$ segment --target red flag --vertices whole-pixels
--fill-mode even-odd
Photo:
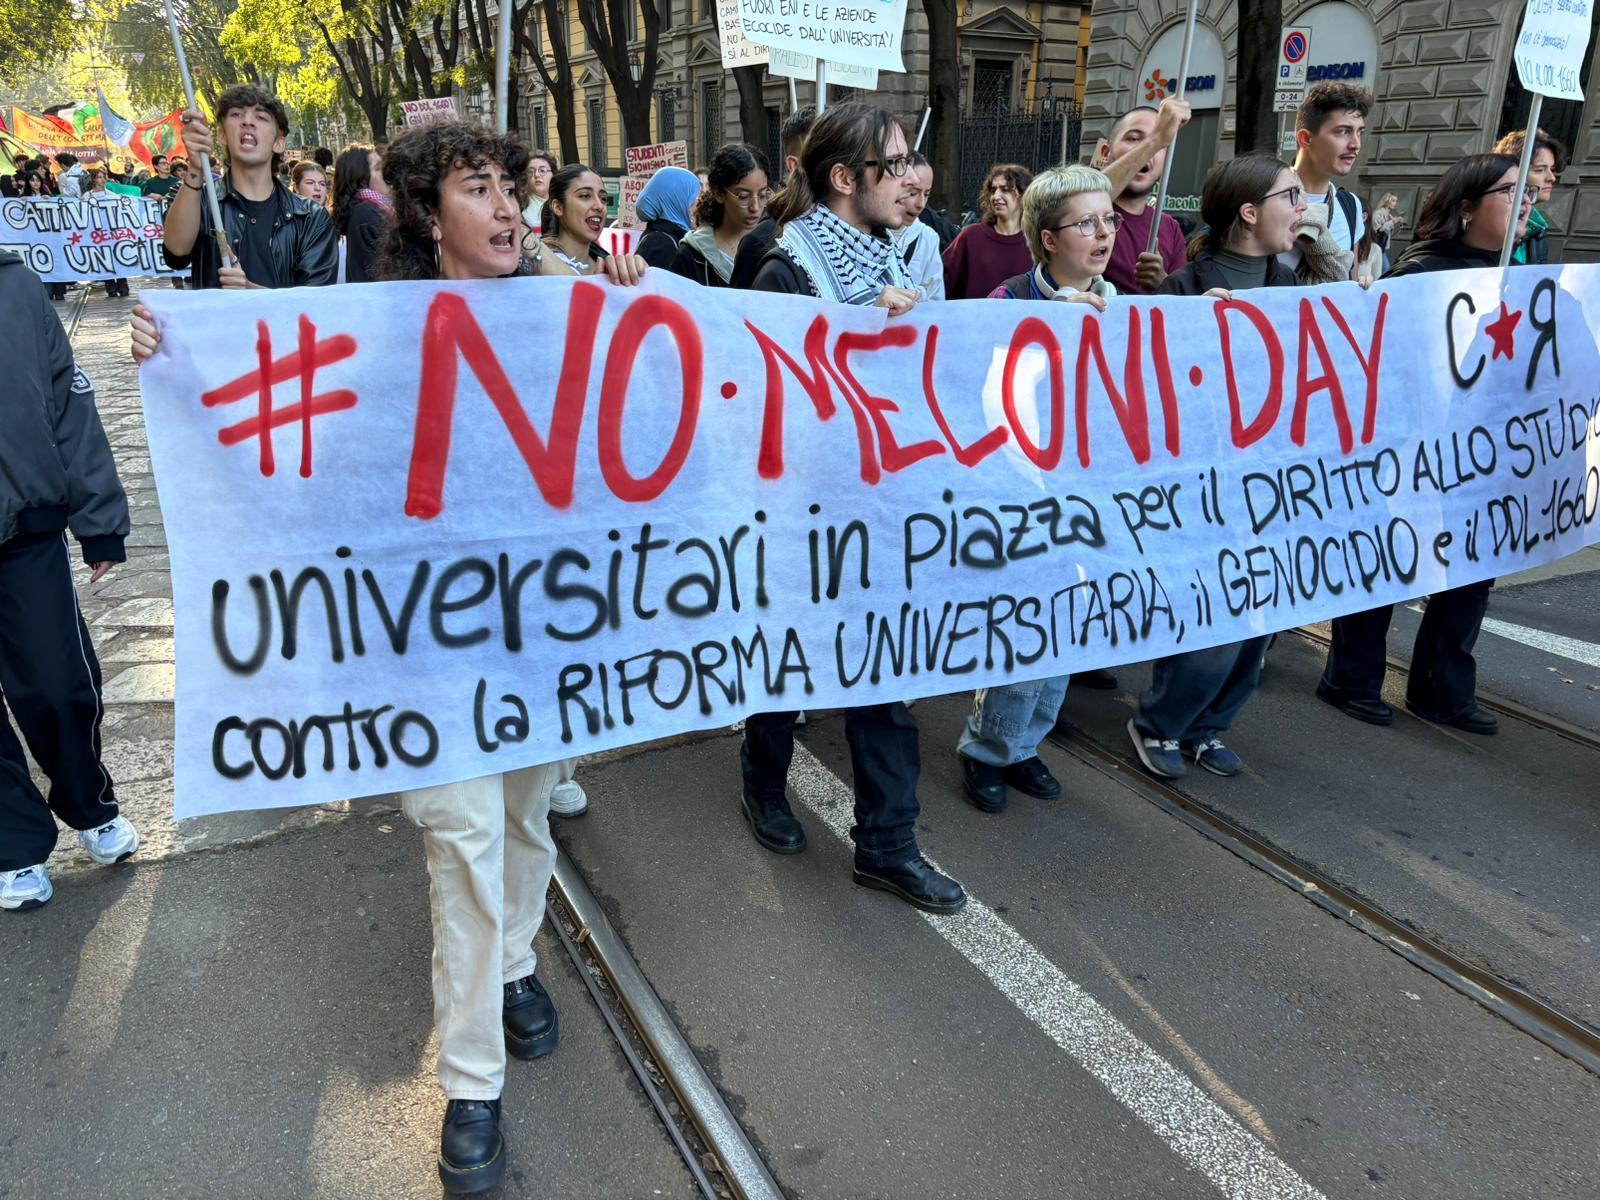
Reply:
[[[181,110],[175,109],[164,117],[152,122],[136,124],[127,149],[147,167],[153,169],[153,158],[155,154],[170,155],[184,153],[181,140],[182,125]]]

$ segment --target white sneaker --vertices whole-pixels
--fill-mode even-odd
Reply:
[[[576,780],[566,780],[555,785],[551,792],[550,809],[552,814],[563,817],[578,817],[587,811],[588,801],[585,791]]]
[[[0,909],[23,911],[39,908],[51,899],[53,889],[44,863],[17,870],[0,872]]]
[[[123,861],[135,853],[139,844],[138,832],[126,818],[119,816],[108,823],[97,828],[79,832],[79,838],[84,848],[94,861],[103,865],[111,865]]]

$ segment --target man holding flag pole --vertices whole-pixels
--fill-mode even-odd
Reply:
[[[201,114],[191,108],[183,113],[184,139],[191,160],[166,212],[163,242],[166,259],[174,268],[193,267],[192,284],[198,288],[277,288],[333,284],[337,270],[337,236],[324,207],[290,192],[275,176],[290,124],[282,102],[263,89],[247,85],[227,89],[217,101],[227,171],[216,192],[223,237],[216,242],[218,216],[203,209],[202,195],[212,184],[205,163],[213,151],[212,130]]]

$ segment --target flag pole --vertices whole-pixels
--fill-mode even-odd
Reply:
[[[1512,206],[1502,247],[1499,262],[1501,268],[1509,267],[1513,253],[1520,210],[1531,167],[1531,161],[1539,126],[1544,95],[1540,92],[1533,92],[1531,101],[1529,121],[1519,165],[1516,188],[1511,197]]]
[[[208,210],[224,265],[232,265],[235,261],[227,240],[208,154],[201,153],[196,156],[202,177],[202,185]],[[179,72],[189,110],[199,112],[193,84],[176,17],[173,0],[164,0],[167,21]]]
[[[1157,202],[1147,241],[1146,253],[1157,252],[1161,221],[1166,202],[1175,145],[1175,138],[1173,145],[1168,146],[1161,176]],[[1184,99],[1197,18],[1198,0],[1190,0],[1182,48],[1176,95],[1180,101]]]
[[[827,61],[818,56],[816,72],[816,113],[819,117],[824,113],[826,106],[827,72]]]
[[[931,115],[931,105],[926,106],[921,120],[913,150],[919,152],[924,139]]]
[[[497,29],[495,74],[495,129],[503,135],[508,129],[508,112],[511,34],[511,17],[514,0],[498,0],[499,6]]]

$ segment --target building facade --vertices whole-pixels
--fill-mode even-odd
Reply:
[[[1401,213],[1414,222],[1423,198],[1444,169],[1464,155],[1488,150],[1503,132],[1526,127],[1529,100],[1517,80],[1511,54],[1524,6],[1514,0],[1284,0],[1284,25],[1311,27],[1309,79],[1340,79],[1366,87],[1376,98],[1361,156],[1348,184],[1370,202],[1391,192],[1399,196]],[[1154,104],[1174,88],[1181,55],[1186,0],[1095,0],[1084,100],[1084,156],[1122,111],[1137,104]],[[1174,157],[1171,190],[1175,208],[1193,207],[1204,173],[1216,162],[1232,156],[1237,114],[1242,103],[1271,103],[1270,96],[1240,97],[1235,68],[1237,5],[1230,0],[1201,0],[1186,89],[1196,119],[1181,137]],[[1552,252],[1573,261],[1600,259],[1600,165],[1595,162],[1600,123],[1593,63],[1599,49],[1592,37],[1584,103],[1545,100],[1541,124],[1572,148],[1573,162],[1544,212],[1551,219]],[[1293,132],[1292,114],[1283,118],[1281,130]]]
[[[1081,97],[1088,49],[1088,3],[1033,0],[957,0],[964,109],[973,114],[1018,114],[1074,106]],[[652,117],[654,141],[686,140],[692,162],[705,164],[720,145],[740,137],[738,89],[722,62],[714,0],[656,0],[663,14]],[[612,87],[583,33],[573,4],[566,5],[575,84],[572,98],[552,97],[532,63],[518,63],[525,127],[530,138],[556,150],[556,106],[564,102],[576,104],[578,149],[583,160],[606,176],[621,174],[625,144]],[[920,0],[912,0],[903,40],[906,73],[881,73],[871,99],[896,113],[914,138],[925,105],[928,61],[927,21]],[[766,123],[763,149],[777,155],[779,126],[791,107],[789,80],[767,76],[762,84]],[[797,81],[795,90],[799,105],[815,103],[814,82]],[[829,86],[829,99],[836,101],[868,93]],[[643,54],[643,38],[633,44],[635,55]],[[642,33],[642,16],[634,24]]]

